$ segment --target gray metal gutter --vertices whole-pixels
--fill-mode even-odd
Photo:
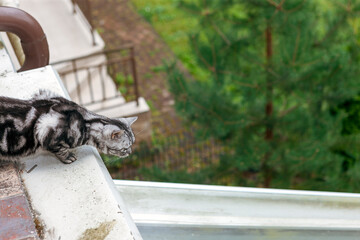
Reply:
[[[270,189],[199,185],[132,181],[114,180],[116,186],[123,198],[144,239],[155,239],[156,232],[163,235],[170,234],[174,236],[184,234],[188,237],[193,233],[201,239],[206,236],[206,239],[213,239],[209,233],[218,234],[233,237],[217,239],[238,239],[239,234],[247,234],[246,240],[256,236],[262,239],[272,239],[265,236],[273,232],[278,238],[273,239],[307,239],[301,237],[312,235],[318,237],[312,239],[338,239],[336,237],[342,237],[339,239],[360,239],[360,194],[328,192]],[[286,238],[287,234],[291,234],[292,238]]]

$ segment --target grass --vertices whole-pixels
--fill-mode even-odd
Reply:
[[[132,0],[133,3],[139,14],[141,14],[154,28],[169,46],[188,71],[193,75],[195,79],[205,79],[209,74],[198,66],[193,52],[190,46],[189,40],[189,36],[199,28],[198,20],[178,7],[178,0]]]
[[[177,8],[178,0],[132,0],[137,10],[147,21],[151,23],[161,36],[172,48],[175,53],[191,54],[188,42],[188,34],[190,30],[196,28],[198,23],[196,19],[190,17],[185,13]]]

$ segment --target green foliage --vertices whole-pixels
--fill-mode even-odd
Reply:
[[[347,116],[342,120],[342,132],[341,130],[342,135],[348,135],[360,133],[360,97],[356,95],[356,98],[347,100],[343,103],[339,105],[339,110],[343,110],[345,111]]]
[[[359,0],[350,4],[346,1],[305,1],[301,0],[283,1],[244,0],[240,1],[224,0],[205,0],[203,1],[179,1],[179,7],[196,19],[200,27],[188,33],[193,60],[195,65],[208,76],[188,80],[178,69],[175,63],[167,65],[170,88],[176,99],[176,107],[178,112],[184,119],[201,127],[199,135],[207,137],[211,136],[226,142],[231,151],[220,162],[213,173],[213,180],[224,184],[346,191],[360,191],[357,181],[360,175],[358,169],[360,164],[349,164],[347,171],[343,169],[343,156],[334,153],[334,146],[338,145],[341,138],[341,129],[353,134],[356,122],[347,123],[343,113],[333,114],[330,110],[336,108],[348,99],[352,99],[359,91],[359,35],[357,30],[358,20]],[[358,119],[359,111],[354,108],[354,112],[349,111],[348,116]]]
[[[204,79],[208,76],[207,71],[199,67],[198,66],[195,60],[195,55],[190,46],[188,37],[188,33],[198,31],[198,19],[189,16],[189,14],[178,8],[179,0],[133,0],[133,2],[138,11],[147,21],[151,23],[165,41],[171,48],[176,55],[190,72],[190,73],[198,78]]]
[[[359,168],[360,160],[360,153],[358,149],[360,148],[360,101],[359,96],[354,97],[356,98],[346,100],[345,102],[337,106],[338,107],[331,110],[332,114],[346,113],[342,121],[341,136],[334,144],[331,148],[332,152],[342,157],[342,161],[341,170],[344,175],[348,177],[357,177],[358,172],[354,170]],[[350,178],[348,182],[352,180]]]
[[[129,84],[129,85],[134,84],[134,80],[131,74],[129,74],[126,76],[122,73],[117,73],[115,78],[115,82],[120,85]]]
[[[166,69],[164,65],[159,65],[157,66],[151,67],[151,70],[155,73],[164,72]]]
[[[117,73],[115,77],[115,81],[119,87],[118,86],[118,90],[122,93],[120,94],[126,95],[128,92],[128,87],[132,87],[133,83],[134,85],[134,80],[131,74],[130,74],[126,76],[122,73]]]

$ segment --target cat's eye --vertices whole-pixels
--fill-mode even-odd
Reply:
[[[121,131],[116,131],[112,133],[111,138],[112,139],[120,138],[124,133],[124,130],[119,130]]]

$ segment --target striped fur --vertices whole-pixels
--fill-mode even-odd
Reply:
[[[97,148],[100,152],[121,157],[127,157],[131,152],[131,146],[134,142],[135,138],[130,126],[138,118],[125,118],[111,119],[91,112],[71,101],[47,91],[41,91],[29,100],[22,100],[4,97],[0,97],[0,160],[12,160],[35,153],[40,148],[48,151],[54,154],[64,163],[71,163],[75,161],[76,157],[72,150],[73,149],[82,145],[91,145]]]

